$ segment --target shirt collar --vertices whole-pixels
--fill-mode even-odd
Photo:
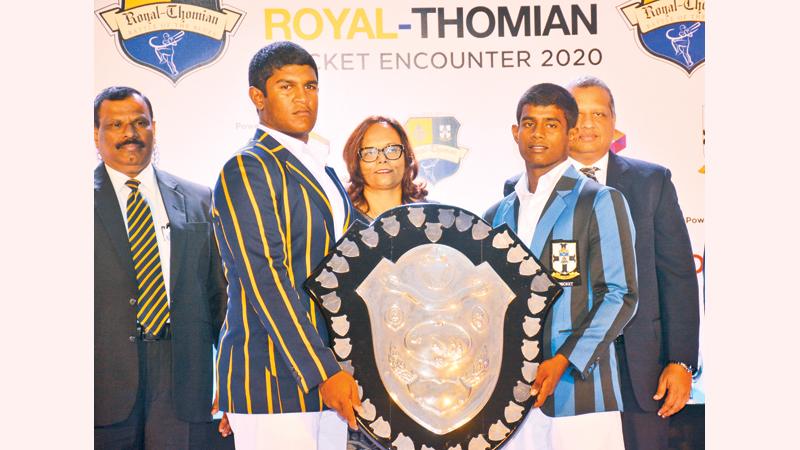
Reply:
[[[140,189],[143,188],[146,190],[156,191],[155,187],[157,183],[152,162],[151,162],[134,178],[140,181]],[[120,192],[124,189],[126,194],[130,189],[125,183],[132,178],[127,175],[120,172],[112,168],[107,163],[105,166],[115,192]]]
[[[315,139],[310,136],[307,143],[279,131],[270,128],[262,124],[258,124],[258,128],[272,136],[274,138],[288,150],[302,161],[308,157],[323,168],[327,165],[327,161],[329,154],[329,147],[323,143]]]
[[[577,169],[588,167],[595,167],[604,173],[607,173],[608,164],[609,156],[607,151],[600,159],[591,164],[586,165],[576,160],[571,157],[568,157],[568,161]]]
[[[515,186],[515,192],[520,200],[541,196],[549,196],[560,178],[571,164],[569,158],[555,167],[539,178],[535,194],[529,191],[527,171],[525,170]]]

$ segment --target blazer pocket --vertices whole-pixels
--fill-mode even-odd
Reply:
[[[654,336],[657,341],[657,342],[661,342],[662,338],[662,329],[661,320],[660,318],[652,320],[652,324]]]

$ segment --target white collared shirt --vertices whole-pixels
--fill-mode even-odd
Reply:
[[[571,164],[568,159],[561,163],[539,178],[535,194],[529,191],[528,177],[526,170],[522,175],[516,184],[514,188],[520,203],[517,228],[517,234],[521,240],[529,246],[531,245],[537,224],[544,209],[545,205],[557,183],[563,174]]]
[[[568,157],[568,161],[577,169],[579,170],[586,167],[596,167],[597,169],[595,172],[595,177],[600,184],[606,185],[607,176],[608,170],[608,163],[609,157],[607,151],[602,158],[589,165],[585,165],[570,157]]]
[[[307,144],[300,140],[260,124],[259,128],[266,132],[274,138],[296,157],[311,173],[322,188],[330,203],[332,210],[335,240],[339,239],[344,232],[345,210],[345,204],[341,193],[333,180],[325,170],[329,153],[329,145],[310,138]]]
[[[139,191],[149,205],[153,219],[164,281],[167,288],[167,300],[169,305],[170,299],[169,285],[170,279],[170,239],[169,221],[153,167],[151,163],[134,178],[140,181]],[[131,177],[113,169],[106,164],[106,168],[113,187],[121,210],[122,218],[127,230],[127,199],[131,189],[125,184]]]

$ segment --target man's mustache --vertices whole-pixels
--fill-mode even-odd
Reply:
[[[145,145],[141,140],[134,138],[130,138],[115,145],[118,150],[125,145],[134,144],[138,145],[140,147],[144,147]]]

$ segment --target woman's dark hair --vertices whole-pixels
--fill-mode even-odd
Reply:
[[[363,194],[365,183],[359,164],[359,151],[362,147],[363,139],[368,129],[374,124],[385,123],[394,129],[398,134],[404,147],[403,157],[405,164],[405,170],[401,183],[403,204],[421,201],[425,201],[428,193],[424,182],[415,182],[419,167],[407,134],[402,126],[394,119],[382,116],[370,116],[362,121],[351,134],[346,143],[343,150],[343,158],[346,164],[351,179],[347,189],[348,194],[355,207],[364,213],[369,209],[368,204]]]

